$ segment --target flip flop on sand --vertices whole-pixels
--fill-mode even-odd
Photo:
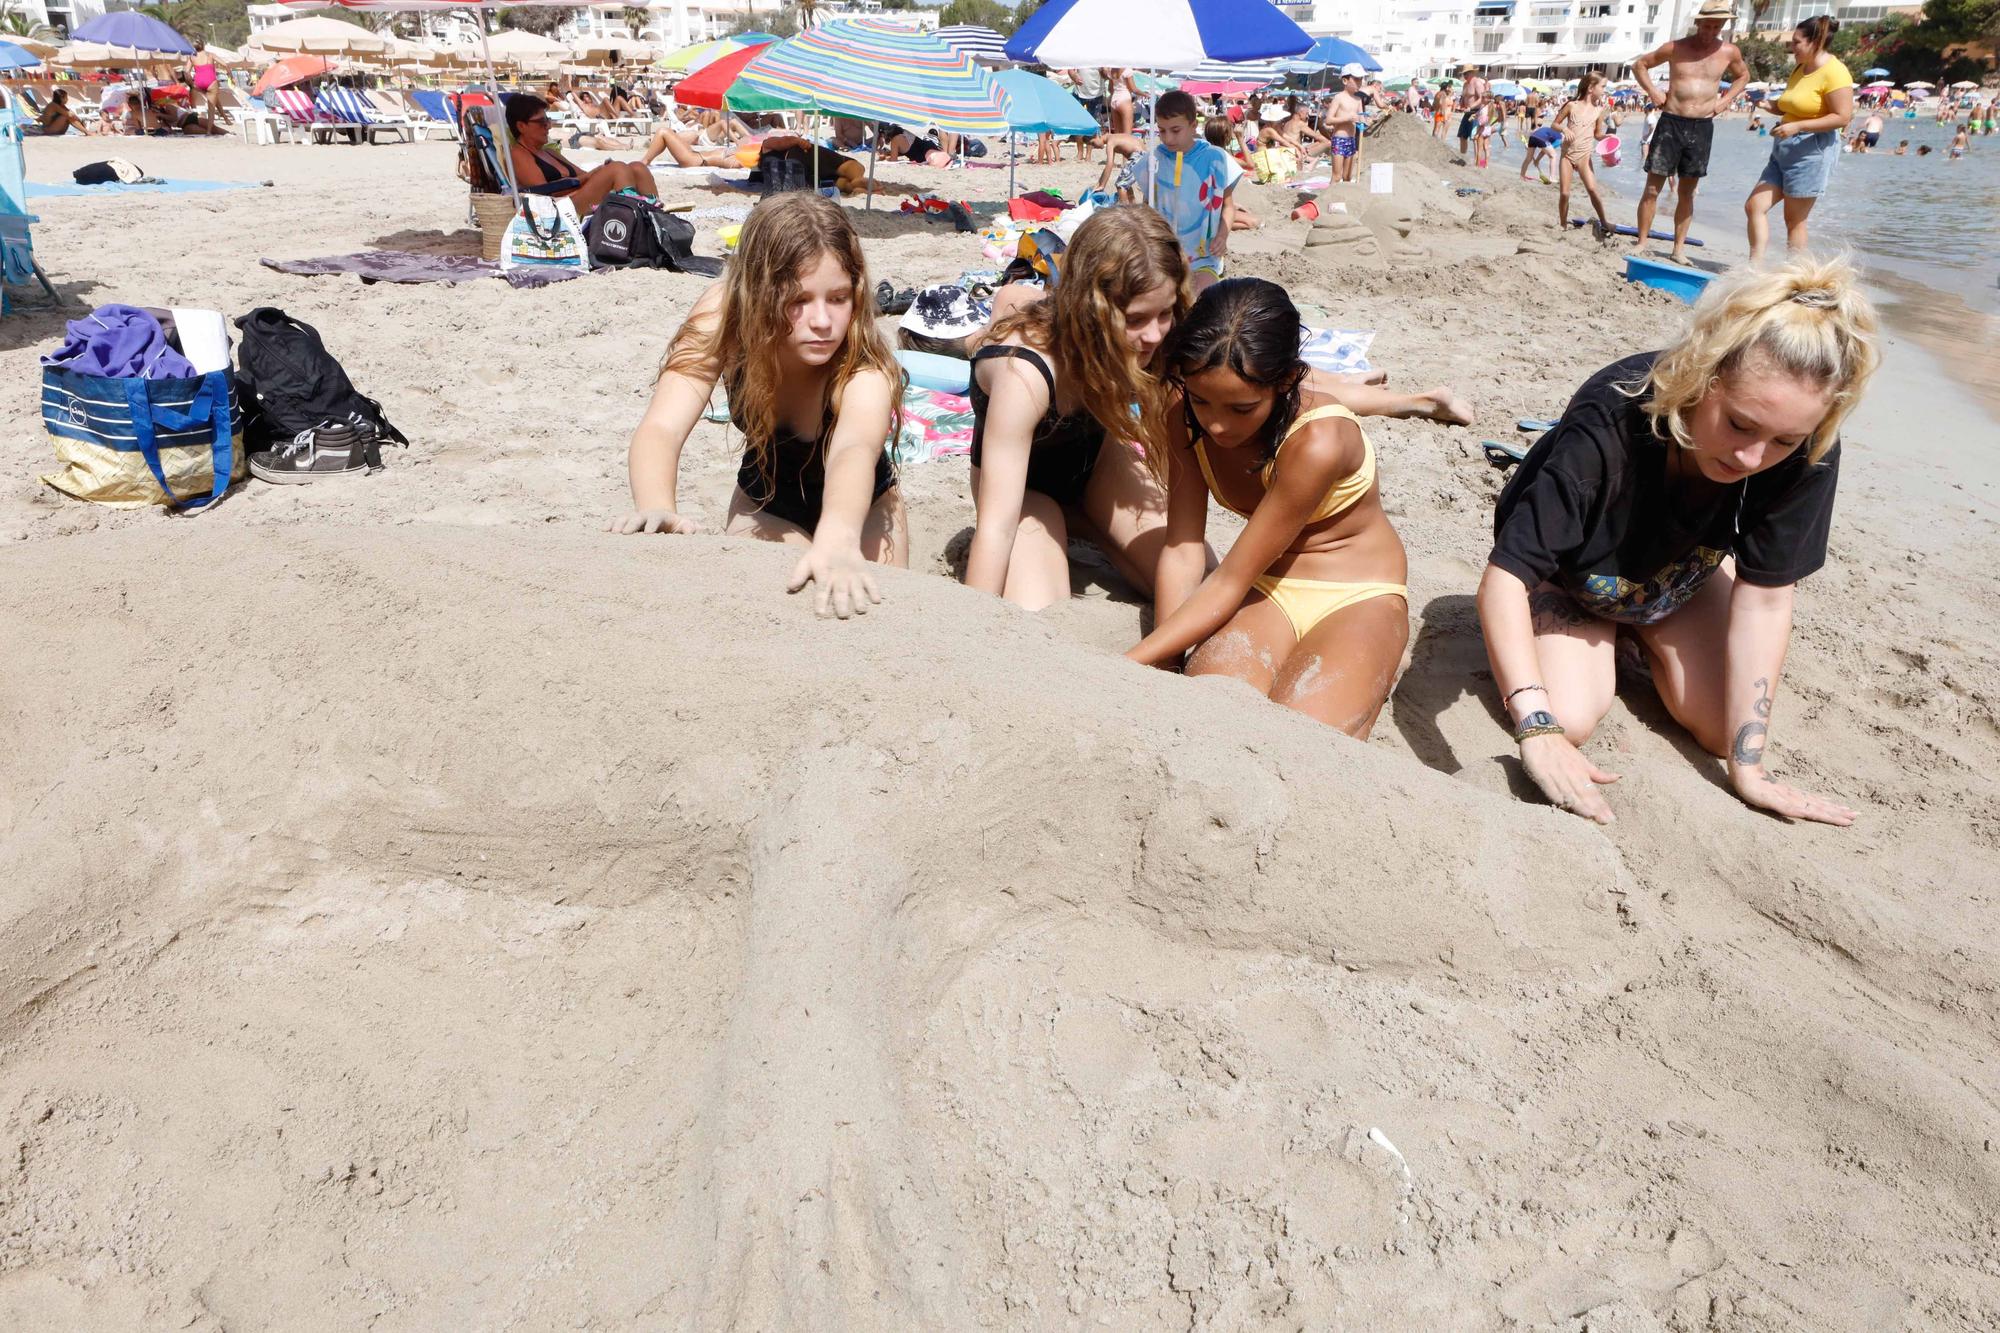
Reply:
[[[1519,463],[1526,457],[1527,449],[1519,445],[1489,440],[1481,441],[1482,449],[1488,462],[1503,470]]]
[[[1522,418],[1517,420],[1517,429],[1523,432],[1537,433],[1552,429],[1560,422],[1556,420],[1529,418]]]

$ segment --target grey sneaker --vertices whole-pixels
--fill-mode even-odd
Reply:
[[[291,441],[280,443],[270,450],[253,453],[248,464],[253,477],[272,483],[293,484],[378,470],[381,465],[375,451],[373,433],[365,424],[349,422],[326,422],[297,434]]]

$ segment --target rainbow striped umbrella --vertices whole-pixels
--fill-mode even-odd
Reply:
[[[945,132],[980,135],[1006,133],[1008,128],[999,90],[991,75],[965,54],[916,29],[872,18],[828,21],[776,45],[744,69],[734,89],[760,93],[825,114],[897,123],[914,129],[932,125]]]
[[[656,67],[665,70],[678,70],[691,73],[702,69],[721,58],[762,42],[775,42],[776,37],[760,36],[760,41],[747,41],[742,37],[730,37],[698,43],[663,56],[655,62]]]

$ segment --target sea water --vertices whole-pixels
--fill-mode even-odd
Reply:
[[[1866,268],[1963,300],[1972,310],[2000,315],[2000,134],[1974,137],[1966,158],[1954,164],[1947,154],[1956,126],[1936,124],[1929,114],[1906,120],[1885,114],[1880,145],[1867,154],[1841,153],[1828,191],[1814,207],[1809,223],[1814,248],[1848,246]],[[1732,116],[1717,123],[1709,173],[1698,190],[1693,236],[1718,237],[1730,251],[1740,253],[1746,229],[1742,206],[1771,153],[1772,139],[1746,130],[1746,120]],[[1631,152],[1606,176],[1625,201],[1635,200],[1645,181],[1638,152]],[[1772,252],[1782,252],[1785,242],[1781,208],[1769,214]],[[1671,230],[1672,203],[1663,197],[1656,229]],[[1642,125],[1628,116],[1619,132],[1643,133]],[[1909,155],[1895,157],[1895,144],[1908,138]],[[1934,150],[1927,158],[1915,155],[1923,144]]]

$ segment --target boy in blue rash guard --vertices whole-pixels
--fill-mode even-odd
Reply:
[[[1132,158],[1119,178],[1120,195],[1128,201],[1147,203],[1168,220],[1189,262],[1192,290],[1197,294],[1222,277],[1233,216],[1233,192],[1244,171],[1226,152],[1202,139],[1200,114],[1192,96],[1176,90],[1161,96],[1155,113],[1159,142],[1151,151]]]

